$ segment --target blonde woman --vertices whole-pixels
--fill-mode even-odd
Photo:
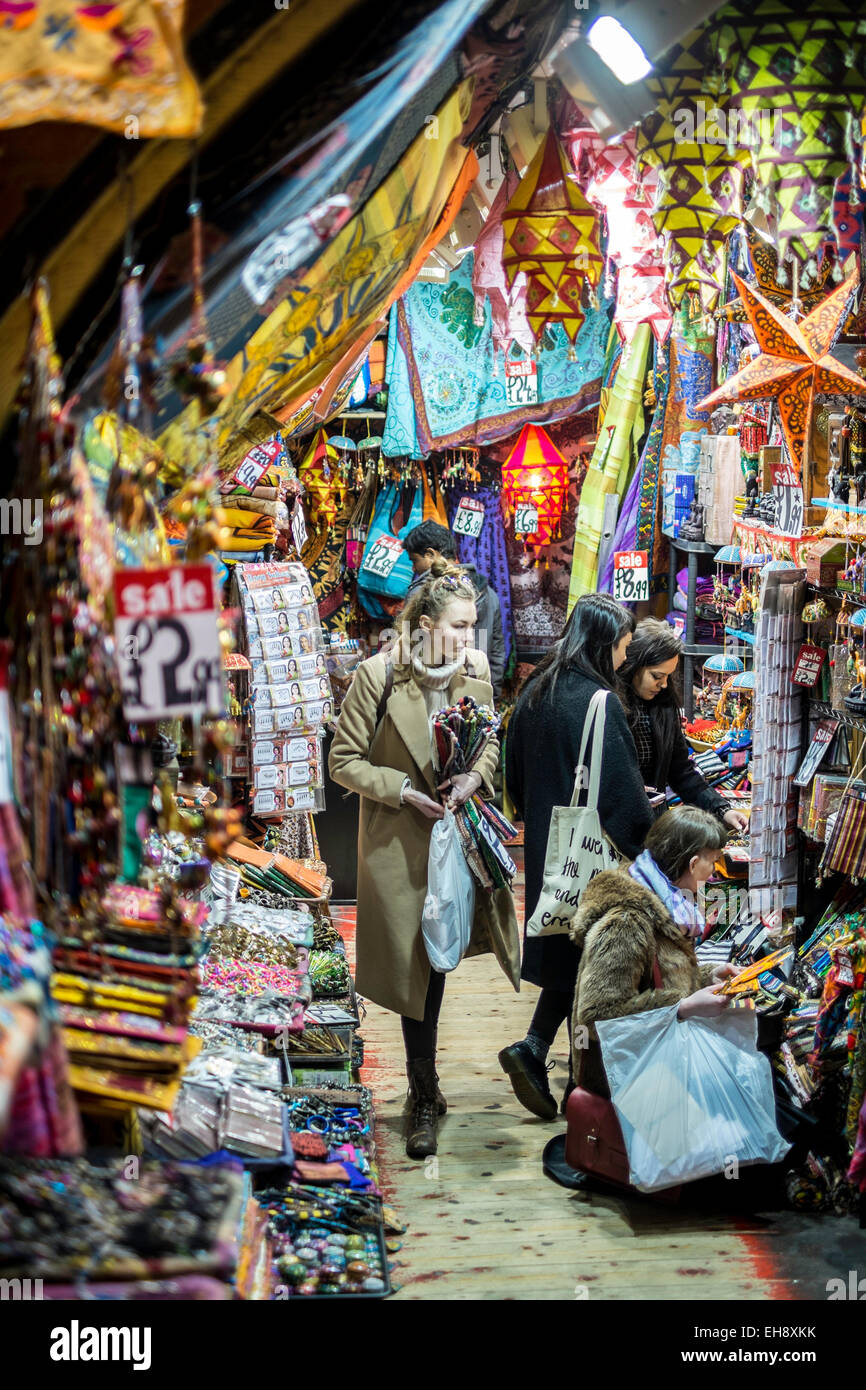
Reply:
[[[342,706],[329,760],[332,780],[360,794],[357,905],[357,984],[360,994],[401,1015],[409,1083],[408,1156],[419,1159],[437,1151],[437,1118],[447,1110],[436,1077],[437,1026],[446,976],[431,970],[421,931],[421,918],[427,890],[428,851],[432,826],[444,815],[443,802],[452,808],[463,804],[476,790],[491,796],[499,746],[491,741],[474,771],[438,787],[432,763],[431,717],[440,709],[470,695],[480,704],[493,704],[488,658],[470,646],[476,619],[474,586],[461,568],[443,559],[432,566],[430,579],[413,592],[401,616],[401,636],[390,652],[377,654],[360,665]],[[516,990],[519,986],[519,943],[513,899],[509,889],[486,893],[478,889],[469,955],[492,950]]]

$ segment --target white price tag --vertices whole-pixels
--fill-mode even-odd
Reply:
[[[649,600],[648,552],[615,552],[614,557],[613,586],[613,598],[619,602],[636,602]]]
[[[222,653],[219,640],[213,568],[206,564],[169,566],[152,569],[119,569],[115,575],[115,637],[125,718],[132,722],[174,717],[193,712],[217,716],[226,713]]]
[[[291,528],[296,550],[300,556],[307,541],[307,531],[302,502],[299,497],[296,501],[291,520]]]
[[[538,388],[537,365],[531,358],[505,361],[506,385],[506,398],[509,408],[538,403]]]
[[[535,534],[538,529],[538,511],[536,507],[531,505],[519,504],[515,510],[515,535]]]
[[[775,503],[775,530],[784,535],[799,538],[803,535],[804,512],[804,498],[802,484],[795,470],[790,465],[785,464],[772,467],[772,490]]]
[[[404,552],[402,543],[398,538],[388,535],[378,535],[365,554],[362,570],[386,579],[391,573]]]
[[[482,502],[469,496],[464,496],[460,501],[453,525],[453,534],[475,538],[480,536],[484,520],[484,506]]]
[[[277,437],[262,445],[256,445],[248,452],[236,470],[233,479],[239,485],[251,491],[258,485],[263,475],[272,467],[282,450],[282,445]]]

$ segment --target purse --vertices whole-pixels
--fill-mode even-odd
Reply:
[[[582,1054],[580,1073],[566,1104],[567,1125],[565,1159],[570,1166],[624,1189],[632,1190],[627,1149],[618,1117],[611,1101],[582,1087],[580,1083],[583,1067]],[[653,1194],[659,1201],[672,1202],[678,1200],[680,1190],[678,1186]],[[654,988],[660,989],[664,986],[658,961],[654,957],[652,975]]]
[[[542,887],[536,907],[526,926],[527,937],[566,933],[576,912],[581,891],[600,872],[618,867],[620,856],[602,829],[598,808],[606,716],[607,690],[598,690],[590,701],[584,725],[572,797],[568,807],[554,806],[549,830]],[[587,802],[585,806],[578,805],[586,771],[585,763],[590,737],[592,746],[588,776]]]

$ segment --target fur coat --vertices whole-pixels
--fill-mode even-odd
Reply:
[[[654,893],[630,877],[625,868],[601,873],[584,889],[570,933],[573,943],[582,951],[572,1019],[572,1062],[574,1075],[586,1089],[609,1096],[594,1022],[673,1005],[712,982],[712,966],[699,966],[693,943]],[[663,988],[657,990],[653,981],[653,960],[658,960]],[[576,1032],[582,1024],[588,1029],[589,1047],[577,1046],[584,1034]]]

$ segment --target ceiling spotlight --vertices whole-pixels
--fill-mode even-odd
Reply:
[[[604,14],[592,24],[587,33],[587,42],[614,74],[620,82],[627,85],[642,79],[651,71],[652,65],[640,45],[615,17]]]

